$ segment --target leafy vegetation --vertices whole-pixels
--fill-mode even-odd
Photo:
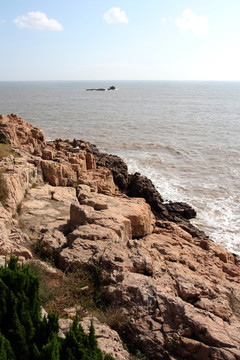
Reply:
[[[81,325],[78,325],[78,317],[75,318],[69,331],[64,339],[58,336],[59,327],[58,320],[58,316],[54,313],[49,313],[47,318],[41,318],[41,303],[39,295],[39,281],[30,268],[25,266],[19,266],[16,258],[11,257],[9,265],[0,268],[0,360],[82,360],[115,360],[110,354],[103,357],[102,351],[98,348],[93,325],[91,322],[89,334],[85,334]]]

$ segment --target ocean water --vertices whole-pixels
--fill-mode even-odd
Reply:
[[[239,180],[240,170],[240,82],[198,82],[126,81],[104,82],[66,81],[64,82],[0,82],[0,113],[7,114],[16,113],[27,121],[43,130],[47,139],[63,138],[87,140],[97,145],[100,150],[121,156],[127,162],[130,172],[138,171],[151,179],[165,200],[189,202],[196,210],[198,215],[193,223],[203,230],[215,241],[221,244],[236,254],[240,254],[240,184]],[[85,89],[90,88],[107,88],[112,85],[117,86],[117,91],[91,92]]]

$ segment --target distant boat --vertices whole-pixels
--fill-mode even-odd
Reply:
[[[115,86],[111,86],[107,89],[110,90],[116,90],[116,87]]]

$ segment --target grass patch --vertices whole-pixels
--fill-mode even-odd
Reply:
[[[227,295],[229,299],[229,304],[232,310],[235,315],[240,316],[240,303],[233,290],[230,290],[232,291],[228,294]]]
[[[113,303],[112,303],[103,311],[99,311],[96,313],[96,317],[102,322],[107,324],[108,326],[117,331],[121,331],[129,322],[129,320],[124,312],[124,309],[118,306],[120,305]]]
[[[99,320],[118,332],[123,341],[125,341],[126,350],[131,353],[131,360],[148,360],[152,359],[140,351],[138,344],[133,344],[129,336],[132,330],[130,328],[129,319],[123,308],[116,303],[110,303],[105,300],[105,287],[108,283],[108,274],[104,268],[101,257],[87,264],[83,264],[73,271],[64,273],[60,271],[54,275],[45,270],[40,264],[30,263],[30,266],[36,276],[38,277],[40,285],[40,298],[43,306],[48,313],[53,311],[59,314],[59,317],[65,317],[69,316],[63,309],[74,307],[78,307],[78,316],[81,320],[88,312],[99,319]]]
[[[3,172],[0,172],[0,201],[4,207],[6,207],[6,203],[7,195],[8,191],[6,182],[2,174],[5,171],[1,171]]]
[[[53,275],[49,273],[42,267],[38,264],[30,264],[31,267],[35,275],[39,278],[40,284],[40,297],[44,307],[48,312],[51,311],[57,312],[61,316],[66,315],[63,309],[79,305],[84,309],[91,311],[98,311],[98,309],[102,309],[108,307],[104,299],[104,291],[102,275],[98,263],[95,267],[94,263],[89,265],[84,264],[73,272],[69,272],[63,273],[59,271],[58,275]],[[81,314],[79,314],[80,318]]]
[[[13,155],[15,157],[19,157],[19,156],[16,152],[11,146],[10,144],[4,143],[0,143],[0,159],[1,159],[10,155]]]
[[[47,257],[46,256],[45,245],[43,241],[43,240],[38,239],[32,243],[31,249],[32,251],[40,260],[45,261],[46,261]]]
[[[131,357],[132,360],[148,360],[147,356],[144,354],[139,350],[137,350],[134,356],[133,354]]]
[[[43,305],[44,306],[50,301],[53,299],[56,294],[55,287],[47,272],[43,267],[36,263],[30,263],[30,267],[34,274],[34,275],[38,277],[40,283],[40,287],[39,292],[40,298]]]
[[[21,215],[22,211],[22,202],[21,202],[17,204],[16,210],[18,215]]]

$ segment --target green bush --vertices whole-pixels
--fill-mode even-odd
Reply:
[[[41,305],[39,295],[39,282],[37,277],[35,277],[29,267],[23,266],[19,266],[16,258],[11,257],[9,265],[0,268],[0,360],[6,360],[82,360],[114,360],[113,356],[107,355],[104,357],[101,351],[98,347],[95,335],[93,323],[91,323],[89,335],[85,334],[76,317],[65,339],[58,337],[59,330],[58,317],[55,313],[49,313],[47,318],[41,318]]]

